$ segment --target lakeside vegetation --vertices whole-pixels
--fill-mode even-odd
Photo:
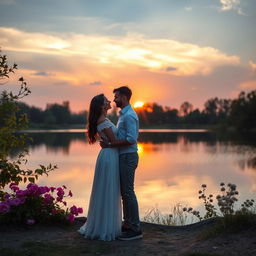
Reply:
[[[206,220],[214,220],[214,225],[211,226],[203,231],[201,235],[203,238],[207,238],[217,236],[222,233],[229,232],[237,232],[251,228],[256,228],[256,205],[254,199],[246,199],[240,206],[236,205],[239,193],[235,184],[226,184],[222,182],[220,185],[220,192],[215,198],[213,194],[207,195],[206,192],[207,185],[203,184],[198,192],[199,194],[199,199],[203,201],[204,212],[201,212],[190,207],[183,207],[179,204],[175,205],[169,214],[162,214],[160,210],[156,208],[153,208],[144,216],[143,221],[151,223],[174,226],[191,224],[195,222]],[[214,198],[216,199],[217,203],[214,203]]]
[[[135,108],[140,120],[140,128],[177,129],[211,129],[216,130],[221,129],[235,131],[233,130],[244,131],[256,131],[256,90],[249,92],[241,92],[238,97],[232,100],[228,99],[212,98],[206,101],[202,110],[194,109],[193,105],[186,101],[180,105],[180,109],[172,108],[167,106],[163,107],[157,103],[145,103],[142,107]],[[29,106],[23,102],[19,102],[18,105],[22,112],[26,114],[29,120],[29,128],[80,128],[86,128],[88,111],[85,110],[78,113],[73,113],[70,109],[69,101],[65,101],[61,104],[56,103],[50,104],[49,102],[44,110],[34,106]],[[117,123],[118,117],[118,111],[116,107],[114,107],[108,117],[115,123]]]
[[[56,187],[50,186],[39,186],[35,184],[41,175],[48,175],[51,171],[55,170],[58,166],[50,164],[46,166],[39,164],[37,168],[33,170],[24,168],[28,160],[26,157],[28,153],[27,143],[32,139],[24,133],[16,133],[19,131],[28,127],[28,121],[26,113],[23,112],[19,105],[19,101],[31,93],[25,80],[21,77],[19,79],[18,94],[11,91],[3,90],[0,97],[0,221],[1,225],[10,223],[15,224],[20,224],[33,225],[36,223],[73,223],[76,216],[84,211],[83,209],[74,205],[69,208],[64,197],[72,196],[72,192],[65,193],[66,185]],[[2,55],[0,50],[0,82],[3,81],[2,85],[17,68],[17,64],[9,65],[7,59],[6,55]],[[20,149],[15,158],[11,158],[11,153],[18,148]],[[21,189],[18,185],[22,183],[28,183],[25,189]]]

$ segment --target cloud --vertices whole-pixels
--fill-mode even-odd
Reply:
[[[88,84],[92,86],[97,86],[102,85],[102,82],[98,80],[97,81],[91,82]]]
[[[252,61],[249,61],[249,64],[253,71],[256,71],[256,63]]]
[[[31,75],[38,76],[53,76],[53,74],[48,72],[43,71],[39,71],[34,73]]]
[[[174,67],[167,67],[166,70],[167,72],[172,71],[174,71],[178,69]]]
[[[246,81],[242,83],[241,83],[239,87],[242,89],[255,90],[256,90],[256,80],[252,80],[250,81]]]
[[[238,14],[243,15],[244,15],[244,14],[240,6],[240,0],[220,0],[221,5],[222,5],[220,9],[222,10],[220,11],[226,11],[235,10]]]
[[[192,7],[190,6],[186,7],[185,8],[186,11],[191,11],[192,9]]]
[[[161,73],[166,72],[171,67],[176,67],[172,71],[172,75],[180,76],[207,75],[211,73],[217,68],[223,66],[238,65],[240,61],[239,57],[235,56],[230,56],[212,47],[202,47],[195,44],[184,43],[179,41],[164,39],[149,39],[137,34],[130,34],[124,37],[116,36],[75,34],[65,33],[53,35],[40,33],[30,33],[12,28],[8,28],[0,27],[0,45],[2,45],[4,50],[27,53],[34,53],[54,56],[71,57],[77,60],[78,65],[85,60],[87,65],[94,65],[118,68],[131,68],[135,69],[142,68],[146,69],[152,72]]]

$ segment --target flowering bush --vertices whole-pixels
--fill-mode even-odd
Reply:
[[[83,212],[83,208],[74,206],[70,208],[63,209],[67,204],[64,198],[67,197],[72,197],[72,192],[70,191],[66,193],[67,188],[63,185],[62,187],[57,187],[38,186],[37,184],[31,183],[28,184],[25,190],[19,188],[16,183],[10,183],[9,188],[13,191],[10,193],[5,192],[3,200],[0,203],[0,223],[25,223],[28,225],[32,225],[36,223],[60,222],[67,223],[73,223],[76,215],[77,216]]]
[[[234,211],[235,202],[238,201],[237,197],[239,193],[237,190],[237,185],[229,183],[226,187],[224,182],[220,183],[220,187],[221,194],[216,196],[218,208],[215,207],[213,203],[213,195],[206,196],[205,191],[207,186],[204,183],[201,187],[203,188],[199,192],[199,199],[202,199],[205,207],[206,212],[203,218],[199,211],[195,211],[192,207],[188,208],[184,207],[182,211],[190,213],[197,217],[200,220],[218,216],[226,218],[233,215],[241,214],[249,214],[254,213],[253,206],[254,208],[254,201],[252,198],[251,200],[247,199],[241,206],[239,210]]]

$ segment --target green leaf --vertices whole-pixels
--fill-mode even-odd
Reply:
[[[28,178],[29,182],[34,183],[35,183],[35,178],[34,177],[30,177]]]

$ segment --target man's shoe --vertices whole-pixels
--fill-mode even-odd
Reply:
[[[122,232],[126,232],[131,230],[131,229],[130,225],[126,224],[123,224],[121,230]]]
[[[119,240],[124,241],[128,241],[137,239],[141,239],[143,236],[142,231],[136,231],[138,232],[130,230],[129,231],[122,233],[122,235],[116,238]]]

